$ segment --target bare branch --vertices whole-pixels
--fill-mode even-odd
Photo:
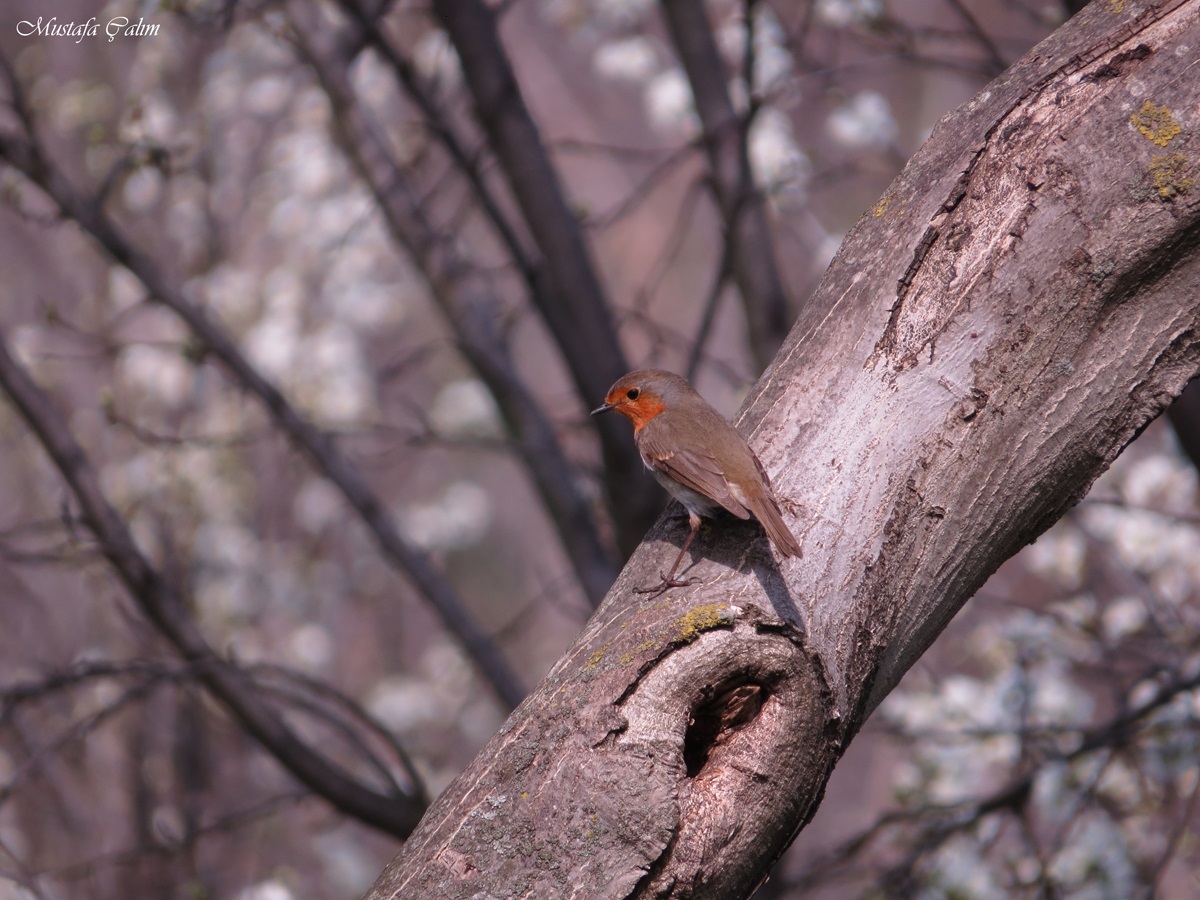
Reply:
[[[518,372],[503,332],[500,304],[483,279],[459,254],[457,233],[438,231],[415,201],[403,167],[398,164],[356,100],[346,77],[347,61],[335,58],[337,41],[323,39],[318,29],[305,28],[297,22],[297,44],[326,92],[337,121],[340,145],[377,201],[392,235],[406,251],[426,280],[433,297],[459,341],[461,351],[491,391],[511,432],[530,478],[558,528],[567,554],[593,607],[599,604],[615,576],[615,567],[604,549],[589,502],[579,487],[579,477],[563,451],[553,426]]]
[[[1200,100],[1200,80],[1179,78],[1178,52],[1200,40],[1200,1],[1171,0],[1118,14],[1094,4],[941,123],[886,193],[880,214],[860,218],[739,419],[806,551],[801,559],[777,560],[754,525],[723,521],[692,548],[691,585],[648,601],[635,592],[675,557],[685,529],[664,519],[643,544],[581,635],[465,773],[450,786],[376,884],[372,900],[517,892],[554,894],[564,872],[580,897],[746,897],[814,812],[830,772],[866,719],[998,566],[1059,519],[1200,368],[1200,195],[1129,189],[1131,165],[1143,174],[1165,141],[1192,152],[1196,138],[1177,127],[1151,137],[1129,123],[1129,92],[1153,86],[1166,111],[1193,109]],[[1021,785],[987,803],[1019,807]],[[553,872],[522,861],[553,857]]]
[[[273,815],[284,807],[296,806],[312,799],[313,795],[306,791],[293,791],[272,796],[237,810],[223,814],[208,822],[201,823],[190,836],[192,841],[209,835],[226,834],[246,825]],[[50,870],[45,873],[66,880],[82,879],[91,876],[100,866],[131,865],[139,863],[149,854],[166,855],[178,852],[179,848],[171,845],[155,844],[104,853]]]
[[[671,38],[691,85],[697,112],[703,128],[703,142],[709,162],[711,184],[730,250],[732,273],[743,299],[753,355],[760,371],[765,368],[783,339],[791,322],[784,285],[775,258],[772,234],[762,196],[754,184],[747,149],[749,119],[737,116],[726,85],[725,67],[716,45],[704,4],[695,0],[663,0],[662,8]],[[747,4],[746,15],[751,16],[754,4]]]
[[[988,74],[992,77],[999,75],[1006,67],[1006,63],[995,42],[982,26],[962,0],[945,0],[963,21],[972,36],[987,56],[989,70]]]
[[[67,217],[78,223],[115,262],[126,267],[143,283],[152,299],[173,310],[238,383],[262,402],[278,427],[308,456],[320,473],[335,485],[371,531],[387,558],[409,577],[422,597],[436,610],[447,629],[459,639],[501,699],[513,707],[524,697],[524,687],[496,646],[478,624],[454,588],[425,553],[402,538],[384,505],[356,467],[344,456],[332,439],[299,413],[273,384],[252,366],[228,334],[161,272],[156,262],[127,240],[97,201],[78,192],[58,169],[52,166],[31,133],[28,138],[0,133],[0,156],[39,186]]]
[[[1043,754],[1028,770],[990,793],[950,804],[928,805],[886,813],[869,826],[781,881],[789,885],[807,887],[837,879],[846,865],[852,865],[865,848],[898,825],[919,823],[919,833],[912,840],[913,847],[905,863],[892,869],[896,877],[914,866],[918,858],[944,843],[956,833],[974,826],[984,817],[999,812],[1021,812],[1030,799],[1036,779],[1051,765],[1076,762],[1092,754],[1119,750],[1129,745],[1147,725],[1151,717],[1181,695],[1200,687],[1200,675],[1185,676],[1174,673],[1150,697],[1138,704],[1127,703],[1123,709],[1108,720],[1089,729],[1077,729],[1070,749]],[[1169,858],[1173,842],[1169,842],[1162,859]],[[913,735],[914,739],[929,740],[930,735]],[[1091,775],[1094,782],[1101,776],[1099,771]]]
[[[420,800],[397,792],[382,794],[370,789],[300,740],[271,705],[264,700],[248,674],[218,656],[186,613],[186,605],[176,586],[166,580],[137,547],[127,525],[103,494],[95,470],[50,399],[9,352],[6,343],[0,337],[0,386],[34,433],[80,503],[86,523],[99,542],[101,550],[144,615],[194,669],[202,682],[220,699],[240,725],[300,781],[343,812],[397,836],[407,836],[424,810]]]
[[[610,385],[630,368],[621,349],[609,307],[588,252],[577,218],[572,212],[525,103],[499,38],[495,14],[482,0],[444,0],[432,8],[457,50],[477,115],[547,268],[550,290],[536,292],[532,297],[559,347],[585,406],[603,396]],[[652,482],[638,476],[644,467],[621,422],[592,422],[598,432],[607,476],[608,497],[623,554],[631,552],[663,506]]]

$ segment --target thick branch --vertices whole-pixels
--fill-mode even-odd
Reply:
[[[501,43],[494,13],[480,0],[443,0],[432,7],[458,52],[477,115],[546,266],[552,291],[535,291],[532,297],[558,346],[585,405],[603,396],[611,384],[628,370],[608,304],[591,261],[577,218],[571,212],[556,172],[548,158]],[[609,498],[623,555],[633,550],[662,506],[654,483],[640,476],[644,467],[622,423],[600,417],[592,421],[600,436]]]
[[[669,563],[685,530],[665,518],[635,555],[580,638],[465,774],[444,792],[373,891],[372,899],[560,894],[568,882],[577,897],[746,897],[814,809],[833,765],[868,715],[998,565],[1050,526],[1200,368],[1200,194],[1195,181],[1200,135],[1168,125],[1200,103],[1200,79],[1179,77],[1179,53],[1200,43],[1200,0],[1172,0],[1152,6],[1093,4],[938,127],[875,209],[858,222],[738,421],[768,470],[805,555],[779,565],[755,525],[720,520],[696,541],[688,574],[699,582],[649,602],[632,592]],[[788,752],[760,756],[782,722]],[[767,656],[777,642],[795,649]]]
[[[63,419],[44,392],[9,354],[6,343],[0,338],[0,384],[64,478],[81,507],[85,521],[99,542],[101,550],[145,616],[194,668],[198,677],[218,697],[236,720],[296,778],[346,814],[403,838],[412,830],[424,808],[421,799],[397,793],[381,794],[367,787],[300,740],[271,705],[266,702],[248,674],[217,656],[185,612],[187,606],[175,587],[142,555],[125,523],[101,491],[96,473]]]
[[[772,235],[763,199],[754,184],[747,151],[746,132],[750,120],[737,115],[727,89],[725,71],[709,22],[704,4],[695,0],[663,0],[662,7],[672,41],[686,72],[703,130],[703,140],[709,163],[712,186],[723,223],[734,277],[741,294],[749,328],[750,344],[760,370],[765,368],[780,344],[790,323],[786,295],[774,254]],[[747,4],[747,15],[752,15],[752,4]]]

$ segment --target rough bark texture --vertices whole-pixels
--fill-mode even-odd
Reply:
[[[1133,437],[1178,394],[1200,365],[1200,68],[1200,0],[1154,4],[1105,0],[1094,3],[968,104],[948,116],[875,208],[858,223],[738,420],[770,473],[806,555],[778,566],[757,526],[724,520],[704,529],[693,547],[695,585],[646,601],[631,590],[657,580],[687,532],[683,522],[665,517],[651,532],[579,639],[463,775],[443,792],[370,897],[735,897],[748,895],[816,807],[830,770],[864,720],[996,566],[1061,516]]]

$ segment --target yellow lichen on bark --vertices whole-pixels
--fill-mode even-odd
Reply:
[[[1188,192],[1194,185],[1194,181],[1188,174],[1188,159],[1181,152],[1153,157],[1148,167],[1151,180],[1155,189],[1163,200],[1172,200],[1177,196]]]
[[[679,638],[689,643],[704,632],[730,623],[730,616],[724,604],[706,604],[698,606],[677,620],[679,628]]]
[[[1146,100],[1140,109],[1131,116],[1131,122],[1143,135],[1160,147],[1164,147],[1181,132],[1181,128],[1175,121],[1169,108],[1162,106],[1158,106],[1150,100]]]

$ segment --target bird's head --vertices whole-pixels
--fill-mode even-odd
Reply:
[[[609,390],[602,405],[593,411],[592,416],[612,409],[625,416],[634,424],[635,432],[674,403],[694,392],[685,380],[674,373],[656,369],[643,369],[631,372],[618,380]]]

